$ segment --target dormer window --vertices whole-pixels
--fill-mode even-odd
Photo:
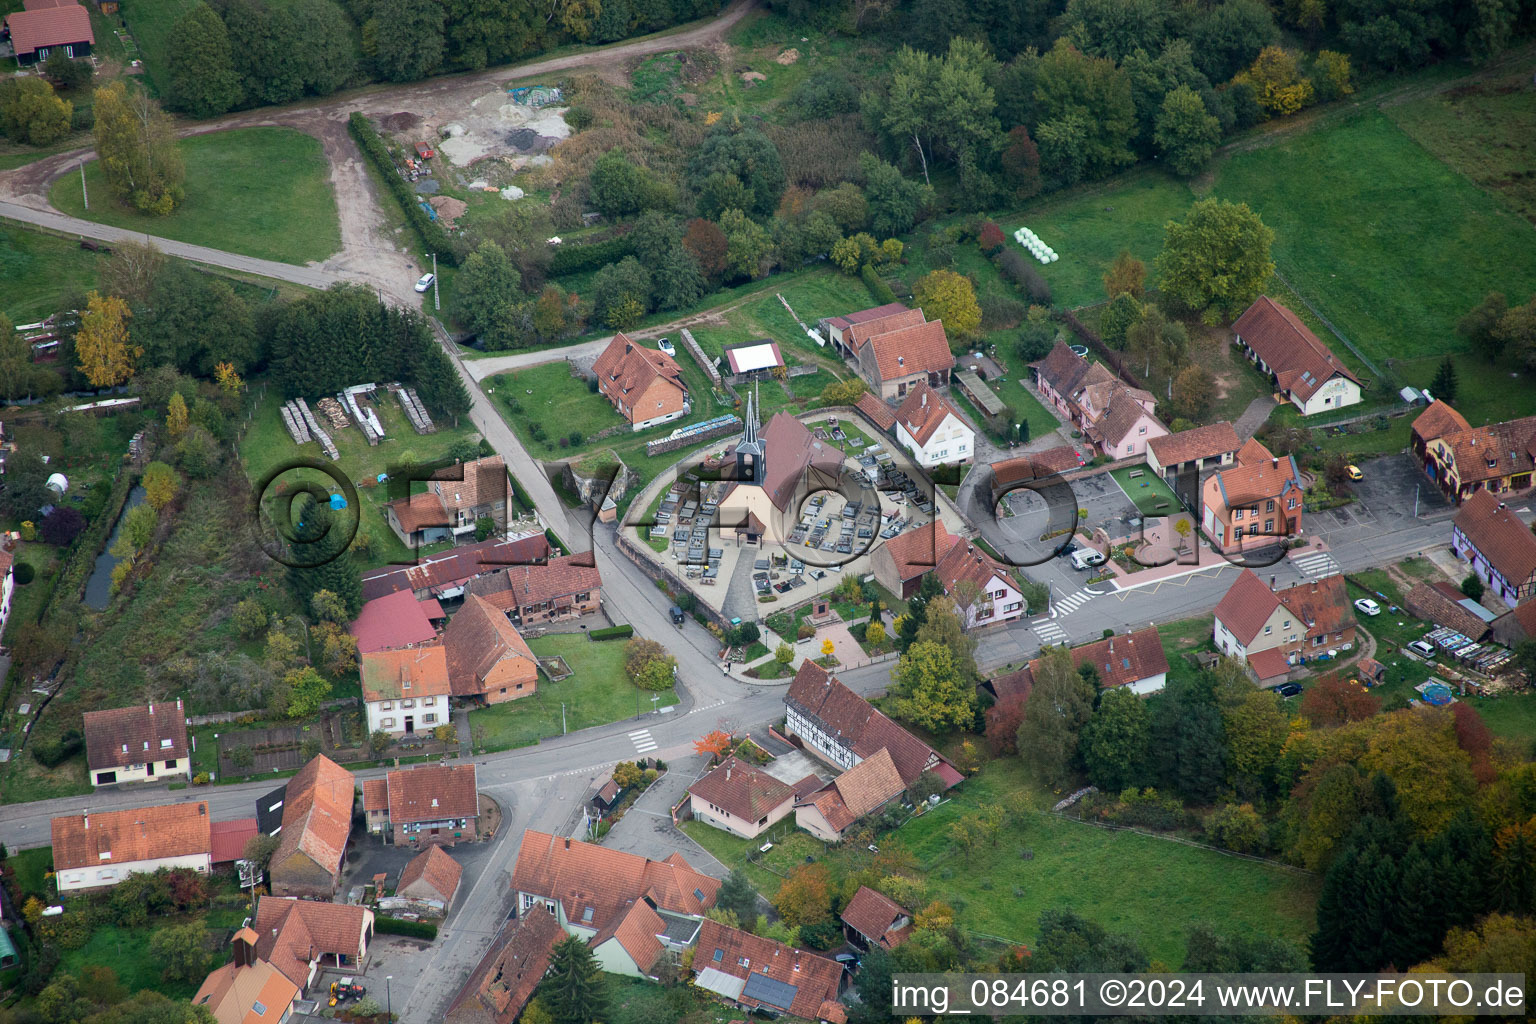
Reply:
[[[162,739],[160,742],[161,749],[171,749],[174,745],[174,741],[171,739]]]

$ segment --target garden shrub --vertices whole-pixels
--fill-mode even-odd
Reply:
[[[394,934],[423,939],[430,941],[435,940],[438,930],[436,925],[430,922],[406,920],[382,915],[375,918],[375,929],[377,934]]]
[[[598,642],[617,639],[626,639],[633,636],[634,630],[633,626],[629,624],[620,625],[593,630],[588,633],[589,639]]]

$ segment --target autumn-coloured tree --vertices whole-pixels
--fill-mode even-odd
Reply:
[[[1024,701],[1018,700],[997,704],[987,710],[985,735],[993,754],[1002,755],[1012,754],[1017,752],[1016,736],[1023,717]]]
[[[1146,273],[1145,263],[1135,257],[1127,250],[1121,250],[1103,277],[1103,281],[1106,297],[1112,299],[1121,294],[1128,294],[1138,301],[1144,297]]]
[[[829,638],[823,640],[821,647],[821,652],[823,656],[833,656],[835,649],[834,642]]]
[[[961,850],[964,861],[968,864],[971,851],[981,840],[979,819],[974,815],[966,815],[948,824],[946,836]]]
[[[724,275],[727,265],[726,258],[728,247],[726,236],[719,226],[709,220],[698,218],[689,221],[683,236],[682,244],[694,257],[704,275],[712,281],[717,281]]]
[[[244,386],[244,382],[232,363],[226,362],[220,362],[215,365],[214,372],[215,380],[221,390],[228,394],[237,394]]]
[[[184,399],[179,392],[174,392],[168,402],[167,431],[171,438],[178,438],[186,431],[189,420],[188,408]]]
[[[1251,85],[1258,105],[1272,116],[1283,116],[1295,113],[1312,102],[1314,92],[1312,82],[1302,76],[1296,55],[1277,46],[1268,46],[1261,51],[1251,67],[1233,79]]]
[[[97,388],[118,386],[130,379],[134,371],[134,361],[144,350],[130,343],[126,322],[131,313],[126,302],[115,296],[103,296],[94,290],[89,293],[87,309],[82,317],[75,343],[80,372]]]
[[[989,256],[1001,249],[1006,243],[1006,237],[1001,229],[995,222],[989,221],[982,226],[978,236],[978,244],[984,254]]]
[[[146,499],[153,508],[160,511],[173,500],[179,487],[180,477],[172,467],[164,463],[156,461],[148,464],[141,481],[146,493]]]
[[[873,621],[867,624],[865,638],[870,647],[878,649],[885,643],[887,636],[884,625],[878,621]]]
[[[1301,714],[1316,727],[1330,727],[1368,719],[1380,712],[1381,701],[1361,686],[1353,684],[1334,673],[1323,678],[1306,690],[1300,706]]]
[[[981,314],[973,283],[968,277],[945,268],[931,272],[918,280],[913,287],[914,300],[930,320],[943,320],[947,335],[964,338],[972,335],[980,326]]]
[[[696,740],[694,744],[695,752],[702,755],[708,755],[716,759],[723,759],[731,750],[733,738],[722,730],[714,730]]]
[[[771,901],[786,923],[798,927],[815,925],[831,919],[832,882],[828,869],[823,863],[801,864],[793,869]]]
[[[1473,773],[1479,785],[1487,785],[1495,780],[1497,772],[1491,760],[1491,750],[1493,742],[1492,732],[1476,710],[1464,702],[1457,702],[1451,706],[1457,745],[1471,757]]]

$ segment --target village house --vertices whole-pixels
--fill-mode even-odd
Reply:
[[[883,750],[888,752],[905,787],[909,787],[925,772],[932,771],[946,789],[962,781],[963,776],[949,761],[852,691],[809,658],[801,664],[785,697],[787,736],[799,740],[810,752],[843,772]]]
[[[732,754],[688,788],[691,813],[695,819],[746,838],[754,838],[793,811],[797,790],[808,782],[819,787],[820,781],[813,776],[793,787]]]
[[[1414,419],[1411,446],[1426,475],[1449,500],[1459,504],[1480,490],[1506,496],[1527,492],[1536,480],[1536,416],[1477,427],[1470,426],[1464,417],[1443,402],[1435,401]]]
[[[912,930],[912,913],[875,889],[861,885],[840,916],[847,941],[864,949],[880,948],[890,950],[911,938]]]
[[[386,506],[386,518],[391,528],[406,546],[415,549],[433,542],[473,537],[480,519],[490,519],[498,533],[506,528],[510,482],[502,456],[495,455],[439,469],[425,482],[425,490],[390,502]]]
[[[1361,399],[1361,382],[1292,311],[1267,296],[1261,296],[1233,323],[1234,341],[1271,381],[1281,395],[1305,416],[1335,410],[1359,403]]]
[[[789,1015],[803,1020],[845,1024],[848,1015],[839,1000],[848,979],[842,965],[834,960],[706,919],[701,928],[693,964],[696,986],[714,993],[743,1010],[758,1010],[769,1016]]]
[[[1113,459],[1132,457],[1145,452],[1150,441],[1168,434],[1168,430],[1155,415],[1155,397],[1145,390],[1129,386],[1101,363],[1091,362],[1075,353],[1065,342],[1058,341],[1045,358],[1031,365],[1035,371],[1037,390],[1062,419],[1076,427],[1105,455]]]
[[[277,896],[259,896],[251,929],[257,936],[255,951],[259,958],[268,962],[302,991],[310,987],[322,967],[359,969],[365,962],[374,931],[375,912],[363,906]]]
[[[424,765],[391,771],[382,779],[366,779],[363,786],[365,821],[369,830],[395,845],[416,847],[426,844],[454,845],[462,841],[478,840],[479,809],[476,764]]]
[[[175,701],[83,713],[83,725],[89,778],[93,786],[141,782],[187,780],[192,774],[185,713],[180,698]]]
[[[257,933],[249,927],[241,927],[231,941],[233,961],[211,971],[191,1000],[193,1005],[205,1007],[219,1024],[287,1024],[293,1012],[293,1005],[300,995],[300,987],[256,953]]]
[[[73,0],[24,0],[23,9],[6,15],[5,25],[17,63],[24,68],[46,61],[54,51],[61,50],[70,58],[83,58],[90,55],[95,42],[88,11]]]
[[[873,334],[857,348],[856,369],[878,397],[887,400],[902,399],[920,382],[935,388],[945,386],[955,362],[941,321],[935,320],[890,329],[890,321],[882,321],[883,333]]]
[[[1255,439],[1249,439],[1238,451],[1236,465],[1210,474],[1201,488],[1201,526],[1214,549],[1226,555],[1267,547],[1300,534],[1304,500],[1304,487],[1294,456],[1277,458]]]
[[[423,556],[413,564],[388,566],[362,573],[362,597],[367,602],[401,591],[410,591],[420,602],[430,598],[449,600],[462,597],[469,582],[477,577],[501,571],[513,566],[542,563],[550,559],[551,547],[543,532],[508,540],[493,539],[457,547],[436,554]]]
[[[1272,686],[1284,682],[1291,668],[1324,654],[1352,648],[1356,626],[1343,575],[1333,575],[1273,592],[1251,569],[1244,569],[1218,604],[1214,612],[1213,639],[1219,651],[1244,663],[1259,686]]]
[[[946,594],[953,599],[964,626],[968,630],[975,627],[1002,624],[1021,618],[1027,609],[1021,590],[1005,566],[978,546],[958,538],[935,570]]]
[[[484,598],[489,605],[512,616],[513,621],[523,626],[562,621],[598,612],[601,606],[601,576],[589,553],[557,557],[542,565],[517,565],[470,581],[467,593]]]
[[[876,547],[871,554],[871,570],[880,585],[905,600],[915,595],[924,575],[935,570],[956,545],[964,543],[963,539],[950,534],[938,517],[932,521],[899,534]]]
[[[395,736],[412,735],[419,731],[430,732],[438,726],[449,722],[451,689],[446,651],[442,643],[402,650],[376,651],[359,657],[361,687],[369,734],[382,732]]]
[[[974,458],[975,432],[961,417],[953,405],[925,382],[919,382],[909,393],[896,412],[896,439],[918,465],[927,468],[948,463],[968,464]]]
[[[688,390],[679,366],[670,355],[655,349],[648,349],[618,332],[592,365],[592,373],[598,381],[599,392],[630,425],[632,430],[639,431],[681,418],[691,411]]]
[[[452,697],[488,704],[496,704],[532,695],[537,688],[538,662],[528,645],[504,612],[476,594],[469,594],[442,636]]]
[[[1191,474],[1196,482],[1206,471],[1225,468],[1234,464],[1242,442],[1231,423],[1227,420],[1155,438],[1147,444],[1147,465],[1171,484]]]
[[[317,755],[285,786],[278,846],[269,862],[268,873],[272,895],[328,900],[335,894],[351,828],[355,786],[352,774],[323,755]]]
[[[854,824],[900,797],[906,788],[888,749],[882,748],[859,762],[819,789],[800,797],[795,804],[795,824],[826,842],[839,842]]]
[[[900,302],[894,302],[836,317],[822,319],[819,325],[826,340],[830,341],[835,351],[845,358],[855,356],[859,345],[868,338],[867,329],[861,339],[853,334],[853,328],[874,323],[904,313],[910,318],[914,313],[916,318],[897,323],[893,321],[898,327],[923,322],[921,310],[912,310]]]
[[[532,916],[542,911],[554,916],[566,933],[586,939],[604,971],[635,977],[653,977],[656,965],[664,955],[675,956],[693,944],[706,911],[713,907],[720,882],[693,869],[679,853],[660,862],[633,854],[528,829],[523,835],[511,882],[520,916]]]
[[[556,917],[545,912],[515,917],[503,924],[492,945],[453,1000],[446,1014],[445,1024],[514,1024],[547,971],[553,947],[566,936]]]
[[[1156,693],[1164,688],[1169,667],[1156,627],[1149,627],[1142,630],[1110,637],[1070,649],[1074,668],[1080,670],[1091,665],[1103,689],[1123,687],[1140,696]],[[989,722],[1017,710],[1026,702],[1032,690],[1035,674],[1039,671],[1040,659],[1036,658],[1017,671],[996,676],[979,684],[977,690],[991,694],[994,703],[987,713]]]
[[[134,873],[152,873],[162,868],[187,868],[206,875],[212,870],[209,803],[203,801],[114,811],[74,814],[51,819],[52,856],[56,882],[61,894],[114,886]]]
[[[1473,494],[1464,501],[1454,520],[1450,550],[1459,558],[1467,562],[1472,570],[1501,601],[1513,608],[1536,594],[1536,533],[1506,504],[1489,491],[1483,490]]]
[[[395,895],[440,905],[445,911],[451,907],[462,877],[463,867],[439,845],[432,843],[410,861],[402,871],[395,889]]]
[[[418,600],[410,590],[402,590],[366,602],[348,630],[357,642],[358,654],[365,655],[380,651],[415,647],[435,641],[438,635],[433,621],[442,621],[447,617],[436,599]]]

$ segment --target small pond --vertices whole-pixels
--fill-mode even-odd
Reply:
[[[97,557],[93,571],[86,585],[84,599],[85,605],[95,610],[106,609],[111,597],[111,582],[112,572],[119,560],[110,553],[118,538],[123,520],[131,509],[145,501],[146,492],[142,486],[135,486],[130,493],[117,522],[101,553]]]

